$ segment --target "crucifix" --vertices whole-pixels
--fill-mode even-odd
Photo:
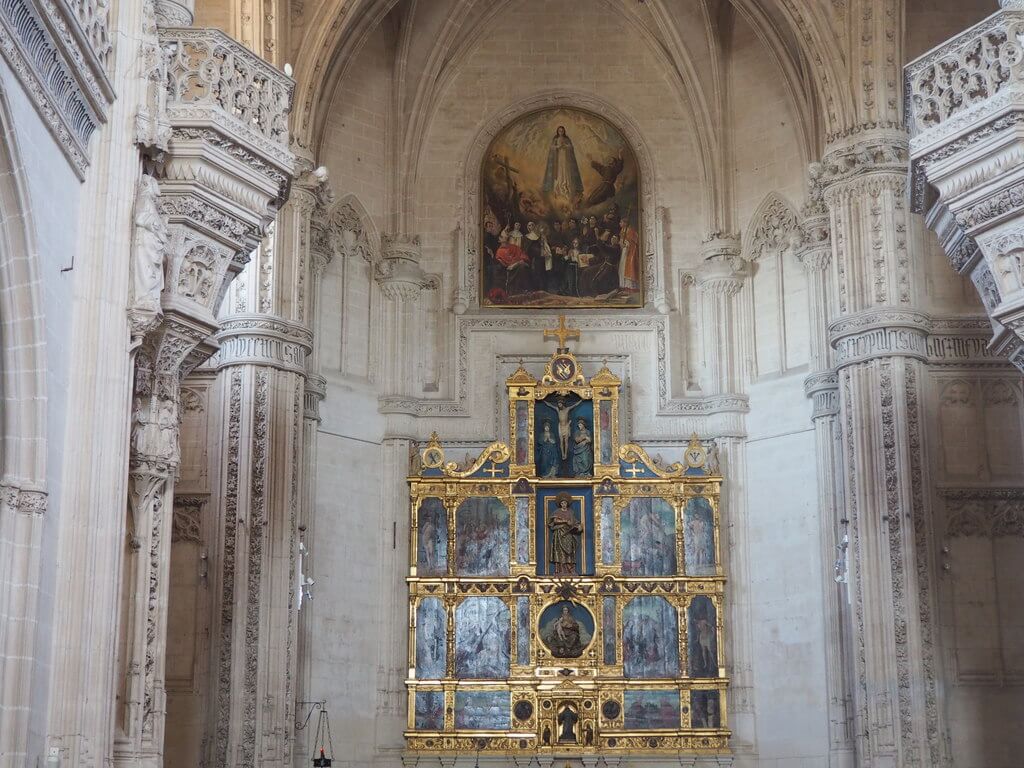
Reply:
[[[581,337],[580,329],[572,328],[566,326],[566,319],[564,315],[559,315],[559,324],[558,328],[552,329],[545,329],[543,332],[545,341],[552,339],[558,339],[558,344],[557,353],[564,353],[569,351],[565,344],[570,339],[579,341]]]

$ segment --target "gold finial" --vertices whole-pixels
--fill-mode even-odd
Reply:
[[[558,353],[567,352],[566,341],[570,339],[579,341],[581,337],[580,329],[572,328],[566,326],[566,319],[564,315],[559,315],[559,325],[556,329],[544,329],[544,340],[558,339]]]

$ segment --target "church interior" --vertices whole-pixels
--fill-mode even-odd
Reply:
[[[481,768],[1020,768],[1024,736],[1024,170],[1024,0],[0,0],[0,768]]]

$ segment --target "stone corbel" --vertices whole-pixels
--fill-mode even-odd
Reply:
[[[731,297],[739,293],[749,272],[749,265],[741,256],[740,239],[738,235],[719,233],[715,233],[703,242],[701,250],[703,261],[697,273],[697,284],[702,292],[723,297]]]
[[[381,242],[382,250],[381,256],[374,266],[374,277],[386,298],[393,301],[413,302],[418,298],[422,290],[431,286],[433,282],[420,265],[421,255],[421,244],[419,236],[397,235],[384,235]]]

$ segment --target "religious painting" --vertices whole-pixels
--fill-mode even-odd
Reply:
[[[674,678],[679,675],[679,655],[677,617],[676,610],[665,598],[658,596],[642,596],[630,600],[623,609],[623,656],[625,677],[631,679]]]
[[[553,394],[535,403],[535,462],[538,477],[543,479],[560,478],[589,478],[593,476],[594,458],[593,402],[573,395]]]
[[[552,107],[522,116],[500,131],[489,145],[481,169],[481,306],[538,308],[573,307],[642,308],[643,250],[641,241],[640,174],[635,154],[620,130],[599,115],[571,107]]]
[[[421,679],[440,679],[446,676],[446,655],[447,615],[441,599],[429,597],[420,601],[416,613],[416,678]]]
[[[621,562],[623,576],[674,576],[677,568],[676,557],[675,512],[670,503],[660,498],[638,497],[630,500],[621,515]]]
[[[510,695],[509,691],[455,691],[455,725],[456,729],[477,730],[507,730],[511,728]]]
[[[456,510],[456,567],[459,575],[470,576],[508,576],[510,555],[509,510],[502,501],[494,497],[473,497],[465,500]]]
[[[444,729],[444,691],[417,691],[415,695],[415,728],[419,730],[428,730],[439,731]]]
[[[448,526],[447,513],[440,498],[429,497],[422,500],[417,513],[418,527],[417,566],[419,575],[426,576],[443,576],[447,574],[448,540]]]
[[[456,609],[455,622],[455,669],[457,678],[499,679],[508,677],[510,669],[511,618],[509,609],[501,599],[493,597],[473,597],[465,599]]]
[[[516,562],[519,564],[527,564],[529,561],[529,537],[530,533],[529,524],[529,518],[530,514],[529,505],[529,499],[523,496],[515,497],[516,515]]]
[[[615,526],[614,503],[612,498],[604,497],[601,501],[601,516],[600,520],[601,540],[601,560],[603,565],[613,565],[615,561]]]
[[[721,728],[720,692],[718,690],[692,690],[690,694],[691,728]]]
[[[718,676],[717,643],[717,614],[714,603],[706,596],[697,596],[692,601],[687,611],[688,665],[688,673],[691,678],[712,678]]]
[[[605,465],[610,465],[613,461],[613,439],[612,416],[612,403],[608,400],[601,400],[599,408],[599,427],[601,439],[601,451],[600,462]]]
[[[541,489],[537,491],[536,534],[537,574],[564,577],[592,574],[594,567],[593,508],[592,488],[551,488]]]
[[[546,607],[541,613],[539,621],[539,635],[541,640],[555,658],[580,658],[593,639],[595,631],[595,618],[586,607],[581,604],[567,600],[562,600]]]
[[[515,423],[516,431],[515,454],[515,463],[519,465],[524,465],[528,462],[529,432],[529,402],[522,400],[515,403]]]
[[[624,695],[624,726],[626,730],[676,730],[680,728],[680,706],[678,690],[625,690]]]
[[[716,574],[715,559],[714,520],[713,511],[708,499],[701,497],[689,499],[684,510],[684,551],[686,576],[712,576]]]

